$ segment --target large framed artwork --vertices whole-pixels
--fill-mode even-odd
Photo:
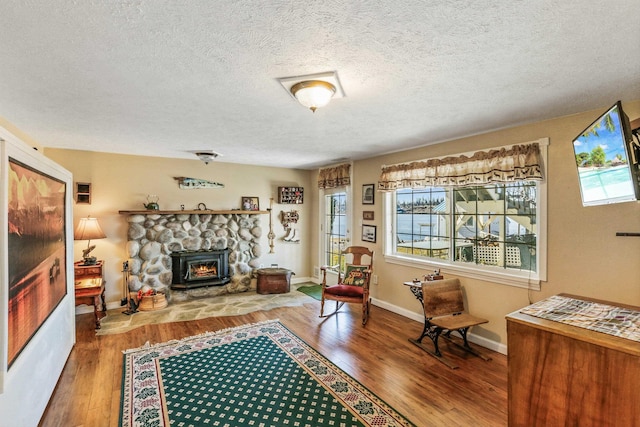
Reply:
[[[25,143],[7,129],[0,127],[0,240],[0,396],[0,411],[21,425],[35,425],[44,410],[75,341],[75,309],[73,287],[72,188],[72,174]],[[27,400],[31,409],[28,414],[19,407]]]
[[[68,189],[65,182],[48,175],[25,163],[9,157],[8,161],[7,224],[8,286],[8,308],[7,365],[9,369],[29,341],[65,296],[67,292],[66,279],[65,200]]]
[[[37,425],[47,405],[75,342],[75,307],[74,303],[72,213],[73,177],[70,172],[42,154],[6,128],[0,126],[0,238],[0,413],[10,425]],[[26,402],[29,410],[23,409]]]

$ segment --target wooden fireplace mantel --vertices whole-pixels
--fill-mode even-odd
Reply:
[[[134,215],[132,214],[153,215],[165,215],[188,214],[208,214],[229,215],[234,214],[249,215],[268,214],[270,211],[264,211],[234,210],[148,210],[120,210],[118,214],[127,214]]]

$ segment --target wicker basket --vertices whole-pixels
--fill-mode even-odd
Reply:
[[[139,302],[138,310],[142,311],[150,311],[159,310],[164,308],[168,305],[166,297],[164,293],[159,293],[155,295],[143,296]]]

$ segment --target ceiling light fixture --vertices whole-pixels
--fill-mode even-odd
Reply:
[[[325,106],[334,98],[340,98],[345,96],[336,72],[334,71],[293,77],[279,78],[279,81],[288,93],[302,105],[314,112],[319,108]]]
[[[331,84],[327,82],[319,80],[311,80],[309,81],[303,81],[296,84],[291,88],[291,92],[298,101],[304,106],[308,108],[315,113],[317,108],[326,106],[330,101],[336,91],[335,87]]]
[[[195,152],[194,154],[202,161],[206,164],[216,159],[219,155],[218,153],[211,151],[207,152]]]

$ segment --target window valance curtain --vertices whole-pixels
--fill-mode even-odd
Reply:
[[[423,160],[382,167],[382,171],[378,184],[378,191],[391,191],[403,188],[416,188],[434,186],[463,186],[513,182],[527,180],[543,180],[539,143],[531,143],[493,150],[476,152],[470,157],[465,155]]]
[[[320,169],[318,177],[318,188],[323,189],[329,189],[350,185],[350,163],[328,168]]]

